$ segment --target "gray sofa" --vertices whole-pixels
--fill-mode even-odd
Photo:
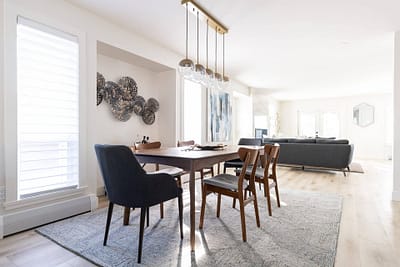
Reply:
[[[280,153],[278,163],[282,165],[295,165],[305,167],[305,166],[314,167],[334,169],[342,170],[346,176],[345,169],[349,170],[349,166],[352,160],[354,147],[353,144],[349,144],[349,141],[344,139],[324,138],[306,138],[302,139],[298,138],[264,138],[263,143],[280,143]]]

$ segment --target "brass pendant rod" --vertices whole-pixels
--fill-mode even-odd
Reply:
[[[191,12],[195,14],[199,12],[201,16],[200,18],[204,21],[209,20],[209,21],[208,25],[212,28],[216,28],[218,33],[221,34],[226,33],[228,32],[228,28],[226,27],[211,15],[204,9],[198,4],[193,0],[182,0],[181,3],[182,5],[187,4],[189,4],[190,10]]]

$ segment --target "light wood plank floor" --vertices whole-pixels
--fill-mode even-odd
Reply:
[[[392,184],[392,169],[390,161],[359,161],[365,170],[365,174],[352,173],[345,178],[341,172],[311,171],[285,167],[279,168],[279,186],[283,188],[334,193],[343,195],[343,209],[336,260],[335,266],[400,266],[400,202],[391,202]],[[7,237],[0,241],[0,266],[55,266],[59,267],[76,266],[93,266],[92,264],[50,241],[31,230]],[[102,200],[100,206],[107,206],[106,200]]]

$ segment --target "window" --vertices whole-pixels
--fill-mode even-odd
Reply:
[[[202,88],[200,84],[184,79],[184,86],[183,101],[184,105],[183,120],[183,130],[184,128],[183,136],[184,140],[195,140],[195,142],[200,143],[202,142],[202,110],[201,106],[202,102]]]
[[[337,113],[331,112],[306,112],[298,111],[298,135],[306,137],[314,137],[317,135],[321,137],[339,137],[340,131],[339,132],[340,126],[339,117]]]
[[[315,136],[317,130],[316,123],[316,118],[317,114],[315,113],[299,112],[298,115],[298,135],[301,136],[307,136],[305,137]]]
[[[79,179],[79,46],[77,37],[33,21],[18,16],[17,31],[17,145],[18,168],[17,173],[18,180],[17,189],[19,199],[63,189],[77,187]]]

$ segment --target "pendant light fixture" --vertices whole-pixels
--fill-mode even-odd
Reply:
[[[197,21],[196,26],[197,30],[196,32],[197,36],[196,40],[197,46],[197,54],[196,63],[194,67],[194,80],[198,82],[202,82],[204,79],[205,72],[205,68],[203,65],[199,64],[199,13],[197,10]]]
[[[225,35],[228,31],[228,29],[212,16],[193,0],[181,0],[182,5],[185,5],[186,9],[186,58],[179,62],[179,71],[184,77],[200,83],[208,87],[219,88],[224,87],[229,83],[229,78],[225,74]],[[189,44],[188,35],[188,11],[189,11],[196,15],[197,22],[196,25],[197,32],[196,33],[196,64],[193,64],[193,61],[188,58],[188,48]],[[206,27],[206,67],[205,67],[199,63],[199,38],[199,23],[200,19],[207,23]],[[209,54],[208,56],[209,48],[209,32],[208,34],[209,27],[215,30],[215,67],[214,71],[209,68]],[[218,34],[223,35],[222,62],[222,76],[218,71]]]
[[[194,68],[194,66],[193,61],[188,58],[188,3],[186,3],[186,57],[179,62],[179,71],[185,76],[189,76],[191,75]]]

